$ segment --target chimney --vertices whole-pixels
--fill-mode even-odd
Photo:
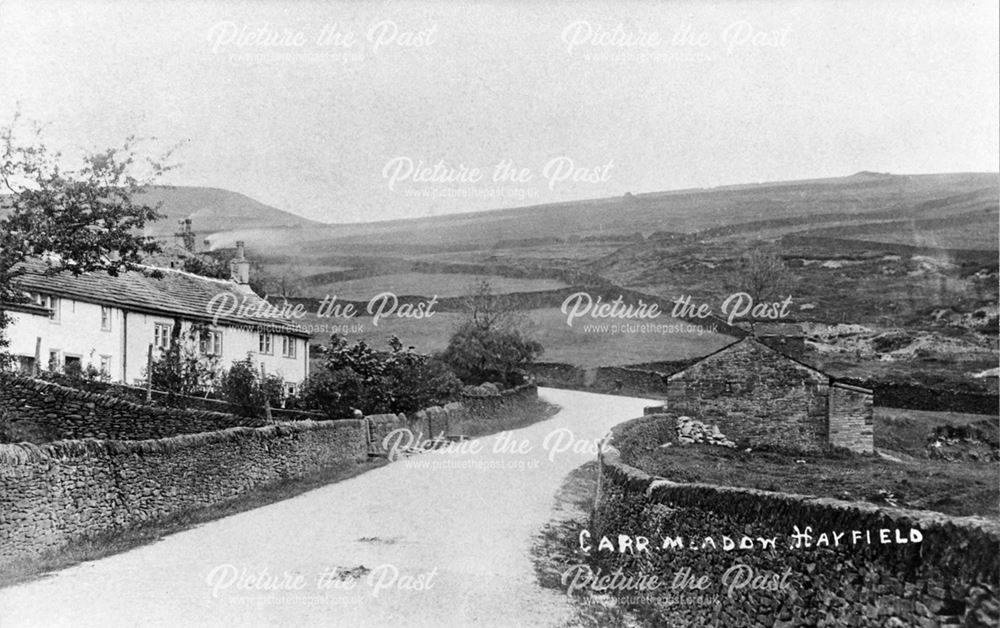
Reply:
[[[245,286],[249,284],[250,262],[245,258],[244,241],[236,241],[236,247],[237,251],[234,259],[230,261],[231,280],[237,284]]]

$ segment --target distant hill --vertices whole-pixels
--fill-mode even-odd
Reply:
[[[825,235],[850,235],[904,244],[997,249],[998,174],[992,173],[966,173],[923,175],[898,175],[863,171],[847,177],[738,185],[649,193],[633,193],[617,197],[411,219],[347,225],[331,225],[294,235],[294,241],[282,242],[280,234],[259,234],[276,250],[293,255],[316,254],[335,249],[341,253],[410,253],[489,248],[503,241],[580,236],[592,241],[603,236],[667,233],[689,234],[695,237],[773,237],[822,229]]]
[[[428,217],[355,224],[324,224],[261,203],[240,193],[215,188],[174,186],[152,187],[143,195],[152,203],[161,202],[165,218],[150,225],[146,233],[163,238],[179,231],[179,221],[190,217],[198,242],[208,239],[211,248],[227,247],[244,239],[256,254],[290,259],[321,258],[332,254],[378,256],[434,253],[449,250],[484,250],[533,241],[593,242],[602,238],[632,241],[681,234],[698,239],[775,238],[791,234],[880,241],[905,245],[996,250],[998,246],[997,211],[1000,199],[997,173],[906,175],[862,171],[846,177],[736,185],[646,193],[631,193],[615,197]]]
[[[147,230],[148,235],[163,236],[174,234],[178,229],[180,220],[191,218],[193,231],[200,237],[236,229],[260,229],[303,228],[316,226],[321,224],[264,204],[242,194],[217,188],[174,186],[156,186],[148,189],[141,198],[150,204],[162,202],[161,211],[166,217],[150,224]]]

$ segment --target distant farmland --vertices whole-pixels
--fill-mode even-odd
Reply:
[[[570,363],[583,367],[624,365],[660,361],[674,361],[705,355],[733,342],[734,338],[721,334],[678,331],[667,333],[623,333],[613,334],[608,331],[587,331],[585,326],[591,322],[578,318],[572,327],[566,326],[566,318],[556,307],[522,311],[524,329],[533,337],[542,343],[545,351],[540,360]],[[343,334],[349,342],[364,340],[378,349],[385,349],[389,338],[396,334],[407,347],[411,345],[421,352],[431,353],[443,350],[452,334],[465,319],[465,314],[440,312],[428,319],[416,320],[385,318],[373,327],[371,317],[360,317],[349,319],[317,319],[313,316],[298,322],[308,325],[324,325],[343,324],[363,326],[363,331]],[[329,337],[329,332],[320,332],[313,335],[312,344],[325,344]],[[660,325],[670,325],[679,322],[662,314],[654,323]]]
[[[380,293],[389,291],[397,295],[404,295],[450,297],[468,295],[481,280],[488,280],[495,294],[542,291],[558,289],[567,286],[563,282],[553,279],[522,279],[497,276],[484,276],[457,273],[451,274],[400,273],[373,276],[328,283],[308,288],[311,295],[321,298],[326,295],[335,295],[342,300],[368,300]]]

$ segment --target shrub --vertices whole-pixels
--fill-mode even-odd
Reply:
[[[487,382],[495,382],[509,386],[524,383],[524,367],[534,361],[544,350],[539,342],[530,339],[521,331],[525,321],[508,298],[494,294],[489,281],[483,281],[472,288],[472,293],[466,300],[467,319],[456,331],[450,339],[448,347],[439,356],[465,384],[479,384]]]
[[[240,407],[244,415],[259,417],[265,413],[264,407],[267,402],[273,407],[279,405],[283,392],[283,379],[274,375],[263,375],[254,364],[249,354],[246,359],[236,362],[221,376],[218,390],[224,400]]]
[[[219,374],[218,357],[204,354],[200,347],[204,336],[208,331],[207,326],[195,325],[181,336],[179,326],[175,326],[175,334],[169,347],[159,355],[145,374],[151,381],[151,388],[179,395],[191,396],[202,393],[214,387]]]
[[[303,387],[302,400],[305,406],[325,413],[332,418],[351,417],[355,408],[365,413],[408,413],[433,405],[440,405],[452,399],[460,389],[461,383],[444,363],[429,356],[415,352],[412,347],[404,349],[400,341],[394,335],[390,340],[390,352],[378,352],[362,340],[350,346],[342,337],[332,336],[323,365],[309,377]]]
[[[523,383],[523,368],[535,360],[542,353],[543,347],[536,341],[525,338],[517,328],[497,328],[483,327],[471,321],[462,325],[451,338],[448,346],[440,356],[464,383],[479,384],[486,382],[499,382],[511,387]]]

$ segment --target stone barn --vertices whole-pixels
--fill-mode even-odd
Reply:
[[[767,345],[759,339],[748,336],[667,377],[667,408],[674,412],[681,412],[717,426],[729,439],[754,446],[771,445],[806,451],[819,451],[832,446],[863,452],[873,452],[873,394],[871,390],[836,381],[833,377]]]

